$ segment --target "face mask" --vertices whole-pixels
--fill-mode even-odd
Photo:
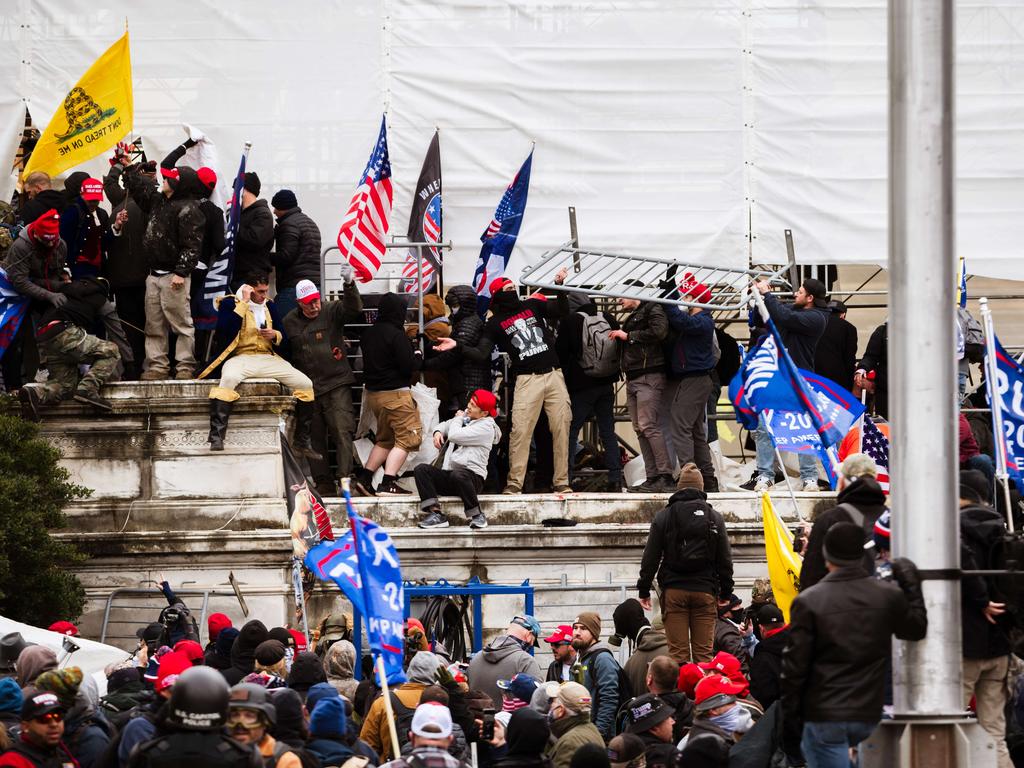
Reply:
[[[514,292],[508,291],[502,291],[491,297],[491,304],[500,309],[510,309],[516,306],[518,302],[518,297]]]
[[[752,719],[747,709],[741,706],[737,705],[726,712],[709,718],[711,722],[723,730],[729,733],[744,733],[752,727],[753,723]]]

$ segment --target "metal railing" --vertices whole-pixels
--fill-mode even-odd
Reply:
[[[155,621],[161,610],[167,607],[168,603],[162,592],[157,588],[144,589],[140,588],[122,588],[113,590],[108,596],[105,603],[99,641],[106,644],[109,635],[112,639],[136,639],[135,629]],[[232,590],[228,591],[213,589],[184,588],[173,590],[178,598],[202,597],[202,602],[197,624],[200,628],[205,627],[210,597],[224,597],[237,599],[238,595]],[[146,612],[146,619],[135,616],[128,618],[112,618],[114,611]],[[115,601],[125,597],[150,598],[150,602],[144,602],[115,605]],[[111,626],[124,626],[125,624],[133,628],[127,635],[119,632],[111,633]],[[243,613],[248,614],[247,608],[243,605]],[[196,612],[192,611],[193,618]]]

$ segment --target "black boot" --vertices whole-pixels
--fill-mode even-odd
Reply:
[[[230,414],[234,404],[217,399],[210,399],[210,431],[208,440],[211,451],[223,451],[225,435]]]
[[[296,400],[295,407],[295,418],[294,445],[297,453],[315,461],[322,460],[321,454],[314,450],[311,443],[311,426],[314,409],[314,403],[300,400]]]

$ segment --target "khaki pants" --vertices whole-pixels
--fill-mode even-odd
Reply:
[[[709,593],[668,588],[662,593],[661,602],[664,627],[670,655],[680,664],[703,662],[711,661],[713,655],[714,630],[717,619],[717,598]]]
[[[150,275],[146,280],[145,307],[145,372],[154,371],[168,376],[171,370],[168,355],[168,334],[172,331],[177,335],[175,357],[178,373],[194,373],[196,362],[194,355],[194,328],[190,308],[190,278],[185,278],[184,284],[175,289],[171,284],[173,274],[158,276]]]
[[[1012,764],[1006,744],[1005,706],[1007,701],[1007,681],[1009,656],[988,659],[963,659],[962,675],[965,705],[969,704],[972,694],[975,698],[977,718],[979,723],[995,742],[998,768],[1012,768]]]
[[[222,365],[222,374],[219,384],[210,391],[210,398],[230,402],[237,400],[239,396],[235,390],[241,381],[248,379],[263,378],[274,379],[290,389],[298,400],[313,402],[313,386],[309,377],[295,368],[279,356],[267,354],[245,354],[231,357]]]
[[[568,486],[568,439],[571,416],[570,400],[560,369],[543,374],[520,374],[516,378],[511,419],[509,469],[506,490],[520,492],[523,486],[529,454],[530,440],[542,409],[546,413],[552,440],[554,465],[553,485],[556,489]]]

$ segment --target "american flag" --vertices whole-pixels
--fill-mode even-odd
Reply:
[[[386,250],[385,243],[393,201],[393,192],[386,131],[386,120],[382,118],[380,133],[358,185],[338,234],[337,242],[341,256],[351,264],[359,282],[370,282],[379,270]]]
[[[473,286],[478,295],[485,300],[489,300],[490,294],[489,288],[490,282],[504,274],[521,226],[527,202],[530,177],[532,166],[532,150],[516,175],[505,191],[490,222],[481,237],[482,247],[475,271]],[[481,301],[481,313],[485,309],[487,301]]]
[[[5,271],[0,268],[0,356],[1,358],[15,337],[26,315],[30,303],[28,298],[21,295],[9,280]]]
[[[883,491],[888,494],[889,490],[889,440],[878,428],[869,416],[865,414],[862,432],[862,451],[874,461],[877,467],[877,479]]]

